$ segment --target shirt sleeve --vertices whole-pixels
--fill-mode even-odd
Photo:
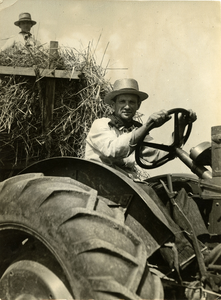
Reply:
[[[1,51],[4,51],[11,47],[13,47],[15,43],[15,39],[13,38],[9,38],[6,42],[1,48]]]
[[[124,158],[130,155],[131,149],[130,145],[133,132],[125,133],[118,135],[114,128],[110,128],[108,124],[110,120],[107,118],[104,118],[95,120],[87,137],[87,143],[88,143],[101,154],[101,156],[111,159],[120,158]]]

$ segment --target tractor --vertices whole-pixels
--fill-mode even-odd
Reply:
[[[221,295],[221,224],[221,126],[212,127],[211,142],[204,142],[187,152],[182,149],[191,132],[193,125],[189,124],[183,136],[179,136],[179,113],[188,114],[184,108],[169,109],[175,139],[171,145],[160,144],[142,141],[137,146],[135,153],[137,163],[141,168],[148,169],[157,168],[171,160],[178,157],[194,174],[166,174],[147,178],[139,183],[119,171],[100,163],[72,157],[61,157],[49,158],[35,163],[22,170],[16,175],[0,182],[0,300],[69,299],[87,299],[106,300],[123,299],[127,300],[150,299],[219,299]],[[151,188],[165,206],[169,203],[181,219],[180,232],[187,237],[190,244],[190,251],[184,249],[182,258],[178,253],[173,232],[161,208],[143,188],[142,184]],[[208,232],[203,238],[199,239],[191,222],[177,200],[180,194],[184,194],[196,205],[196,211],[192,211],[193,215],[198,211]],[[142,159],[140,149],[145,146],[163,150],[166,154],[156,162],[149,164]],[[164,258],[167,251],[170,259]]]

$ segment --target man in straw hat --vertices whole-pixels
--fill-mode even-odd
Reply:
[[[145,140],[148,141],[152,140],[148,133],[148,128],[150,123],[154,123],[153,127],[159,127],[169,120],[170,118],[166,110],[162,110],[151,115],[145,124],[141,124],[133,119],[143,100],[148,99],[148,94],[139,90],[137,80],[125,78],[116,81],[113,86],[113,91],[107,94],[104,99],[105,103],[109,104],[115,112],[107,118],[103,118],[95,120],[86,139],[86,149],[85,158],[101,162],[127,173],[131,177],[136,176],[135,168],[135,158],[134,151],[137,144],[140,140],[146,136]],[[162,151],[151,148],[146,148],[141,156],[149,162],[153,162],[158,159],[164,154]],[[194,122],[196,119],[196,114],[190,109],[190,114],[188,119],[183,120],[180,130],[182,134],[188,122]]]
[[[113,86],[113,91],[107,94],[104,101],[112,107],[114,111],[113,114],[106,118],[101,118],[94,121],[86,139],[86,145],[85,158],[91,160],[101,162],[121,171],[133,179],[136,179],[134,150],[138,142],[146,136],[145,140],[151,140],[148,130],[150,124],[154,124],[153,127],[159,127],[169,120],[170,118],[166,110],[162,110],[151,115],[145,124],[141,124],[133,119],[143,100],[148,99],[148,94],[140,91],[136,80],[127,78],[116,81]],[[157,205],[164,214],[174,234],[179,258],[179,262],[187,260],[194,252],[192,246],[183,234],[179,226],[179,219],[183,219],[179,216],[175,219],[171,219],[170,212],[166,206],[157,195],[153,189],[145,182],[140,182],[136,181],[145,191],[148,195]],[[188,217],[194,225],[195,231],[198,238],[205,237],[208,233],[197,206],[193,200],[184,192],[178,194],[176,199],[182,207],[189,207]],[[145,148],[141,156],[151,163],[158,159],[163,155],[162,151],[151,148]],[[195,112],[189,109],[189,117],[185,118],[181,115],[179,131],[182,135],[187,124],[194,122],[197,118]],[[169,264],[173,264],[174,252],[176,248],[170,249],[166,248],[161,249],[162,255],[168,260]]]
[[[19,16],[19,20],[14,22],[16,26],[20,27],[21,31],[15,36],[7,40],[7,41],[0,50],[2,51],[6,50],[10,48],[16,48],[20,50],[24,49],[27,47],[32,47],[40,46],[40,44],[30,32],[31,29],[36,23],[37,22],[31,19],[31,14],[29,13],[21,13]]]

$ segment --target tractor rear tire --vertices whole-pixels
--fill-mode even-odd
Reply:
[[[126,299],[130,300],[145,299],[163,299],[163,289],[160,279],[150,272],[147,265],[147,256],[144,244],[140,238],[133,233],[131,229],[124,224],[124,215],[120,208],[109,207],[107,199],[100,197],[95,190],[75,180],[65,177],[47,177],[40,173],[15,176],[0,183],[0,299],[8,300],[65,299],[92,299],[101,300]]]

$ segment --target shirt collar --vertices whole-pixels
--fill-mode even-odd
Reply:
[[[132,119],[131,122],[124,122],[118,117],[117,117],[114,113],[108,116],[109,119],[110,117],[109,126],[114,127],[120,130],[122,130],[126,132],[129,132],[136,128],[141,127],[142,125],[142,124]]]
[[[20,34],[25,35],[26,35],[29,37],[33,35],[29,32],[21,31]]]

